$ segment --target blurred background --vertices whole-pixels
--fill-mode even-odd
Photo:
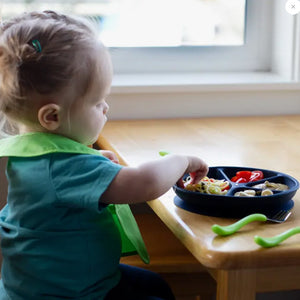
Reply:
[[[104,44],[109,47],[170,47],[183,46],[242,45],[244,41],[246,0],[85,0],[81,1],[73,0],[2,0],[0,9],[2,20],[6,19],[26,11],[36,10],[40,11],[49,9],[93,18],[99,25],[99,33]]]

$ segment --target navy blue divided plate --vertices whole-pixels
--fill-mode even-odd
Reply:
[[[292,200],[299,187],[299,182],[291,176],[280,172],[270,170],[246,167],[219,166],[217,167],[210,167],[207,177],[215,179],[223,179],[230,182],[230,188],[226,195],[221,195],[209,194],[198,192],[189,191],[174,185],[173,188],[176,194],[174,201],[175,205],[189,211],[205,215],[221,217],[238,218],[254,213],[262,213],[270,216],[280,210],[289,210],[293,208],[294,204]],[[260,192],[259,188],[252,187],[266,181],[288,185],[288,190],[280,191],[273,191],[273,195],[248,197],[246,196],[234,196],[235,192],[251,189]],[[254,182],[242,183],[238,184],[229,180],[239,171],[245,170],[250,171],[258,170],[262,171],[264,175],[263,179]]]

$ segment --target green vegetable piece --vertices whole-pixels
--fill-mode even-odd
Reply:
[[[227,236],[232,234],[236,232],[241,228],[247,224],[254,221],[267,221],[267,217],[265,215],[261,214],[251,214],[232,224],[227,226],[222,226],[215,224],[211,227],[212,231],[217,234],[221,236]]]
[[[217,195],[221,193],[221,188],[217,186],[210,186],[208,189],[208,191],[212,194],[216,194]]]
[[[162,157],[170,154],[170,152],[166,151],[159,151],[159,155],[162,156]]]
[[[259,245],[266,248],[277,246],[279,244],[283,241],[292,236],[296,234],[300,233],[300,226],[298,226],[290,229],[276,236],[268,238],[264,238],[259,236],[256,236],[254,237],[254,241]]]

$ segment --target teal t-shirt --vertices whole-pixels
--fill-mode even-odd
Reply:
[[[99,204],[99,199],[121,168],[104,157],[95,155],[55,153],[40,156],[27,158],[21,157],[9,157],[7,169],[7,175],[9,183],[8,202],[1,212],[0,217],[1,244],[3,257],[1,299],[24,300],[57,299],[102,299],[109,290],[119,282],[119,275],[118,266],[121,253],[121,243],[120,234],[111,214],[106,206]]]

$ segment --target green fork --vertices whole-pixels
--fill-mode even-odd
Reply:
[[[226,236],[231,235],[238,231],[241,228],[247,224],[254,221],[268,221],[272,222],[281,223],[287,220],[291,213],[291,211],[285,210],[281,210],[272,217],[268,217],[263,214],[252,214],[243,218],[240,220],[230,225],[226,226],[222,226],[215,224],[211,228],[213,232],[221,236]],[[273,247],[277,245],[289,237],[298,233],[300,233],[300,227],[296,227],[291,229],[276,236],[268,238],[264,238],[259,236],[254,236],[254,241],[258,244],[263,247]]]

